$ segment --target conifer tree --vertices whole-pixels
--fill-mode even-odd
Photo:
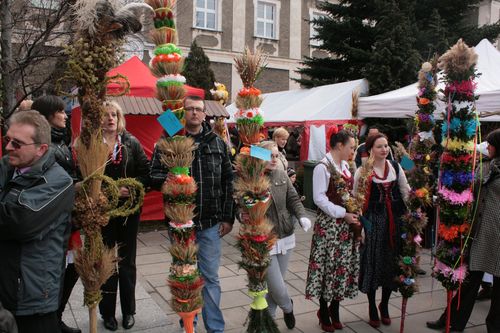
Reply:
[[[338,4],[325,1],[318,2],[318,8],[328,15],[312,20],[318,33],[316,39],[322,42],[320,48],[329,52],[330,56],[326,58],[314,58],[306,57],[303,63],[304,67],[298,71],[303,77],[297,81],[306,87],[310,87],[363,78],[368,78],[370,82],[370,93],[374,94],[392,90],[414,82],[419,63],[430,58],[436,53],[443,53],[460,38],[470,45],[476,45],[482,38],[495,39],[500,32],[500,23],[480,27],[470,18],[481,0],[445,0],[441,1],[429,0],[339,0]]]
[[[209,100],[213,99],[209,89],[214,89],[215,76],[213,71],[210,67],[210,60],[206,55],[202,47],[198,46],[195,39],[193,41],[189,53],[185,61],[185,66],[183,74],[186,78],[186,83],[191,86],[205,90],[205,99]]]
[[[317,31],[317,40],[322,42],[321,49],[331,51],[333,56],[325,58],[313,58],[307,57],[303,63],[306,66],[298,71],[309,78],[301,79],[297,81],[307,87],[318,86],[362,78],[364,74],[364,68],[370,60],[371,50],[375,37],[373,24],[375,4],[373,0],[362,0],[348,1],[349,6],[345,6],[345,0],[339,3],[319,2],[317,7],[328,15],[312,21]]]
[[[366,71],[365,76],[368,80],[370,84],[370,94],[377,94],[389,90],[393,90],[405,85],[413,80],[420,65],[420,56],[413,46],[415,39],[414,34],[415,28],[410,21],[404,10],[410,11],[410,7],[402,7],[401,10],[395,0],[381,0],[376,2],[376,10],[381,12],[381,18],[374,28],[375,34],[375,38],[369,62],[370,66]]]

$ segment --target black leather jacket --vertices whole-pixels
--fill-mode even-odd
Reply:
[[[193,220],[198,230],[210,228],[220,222],[234,223],[233,204],[233,173],[229,154],[227,146],[223,140],[210,130],[209,126],[204,123],[202,132],[198,135],[192,136],[195,140],[197,147],[194,160],[190,169],[190,174],[195,180],[198,186],[196,198],[196,215]],[[151,184],[154,189],[160,190],[162,185],[166,178],[169,170],[160,162],[160,150],[155,146],[151,164]]]
[[[143,184],[146,189],[149,185],[149,175],[150,163],[139,141],[131,134],[125,131],[121,136],[122,152],[122,158],[119,164],[115,164],[109,161],[105,169],[105,175],[106,175],[114,179],[123,178],[134,178]]]
[[[73,179],[75,182],[77,179],[77,175],[76,168],[70,148],[66,143],[65,130],[55,129],[57,128],[51,128],[51,147],[53,148],[56,161]]]

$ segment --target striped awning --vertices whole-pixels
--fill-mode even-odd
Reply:
[[[123,96],[116,97],[112,97],[112,100],[116,101],[122,108],[125,114],[140,115],[140,114],[147,115],[160,115],[163,111],[161,107],[161,103],[158,99],[149,97]],[[224,106],[222,106],[219,102],[210,100],[205,100],[206,113],[208,117],[224,117],[229,118],[229,115]]]

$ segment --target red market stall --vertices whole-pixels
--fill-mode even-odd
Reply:
[[[138,57],[134,56],[119,66],[109,71],[107,75],[112,76],[119,74],[126,76],[130,85],[130,91],[124,96],[114,98],[122,107],[125,113],[126,125],[126,129],[140,141],[148,157],[151,158],[154,146],[163,131],[156,119],[158,116],[158,109],[162,105],[156,98],[156,79],[151,73],[148,67]],[[161,220],[164,218],[162,197],[160,192],[156,191],[152,191],[147,194],[145,198],[141,216],[141,220]],[[80,134],[81,113],[79,105],[75,105],[72,109],[71,123],[73,140]],[[184,85],[187,90],[187,95],[194,95],[204,98],[204,90]],[[122,89],[118,83],[110,83],[107,91],[116,93]]]

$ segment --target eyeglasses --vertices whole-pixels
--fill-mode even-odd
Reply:
[[[190,112],[204,112],[206,111],[202,108],[188,107],[184,108],[185,111]]]
[[[24,143],[6,136],[4,138],[6,145],[6,146],[10,143],[12,147],[16,150],[18,150],[22,148],[24,146],[40,144],[38,142],[28,143]]]

